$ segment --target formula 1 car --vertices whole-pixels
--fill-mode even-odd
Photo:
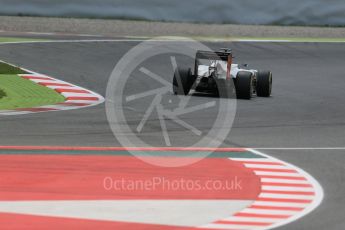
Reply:
[[[232,63],[233,59],[232,51],[229,49],[222,49],[216,52],[206,51],[197,51],[195,59],[194,74],[192,72],[191,68],[179,68],[175,69],[173,80],[173,93],[179,95],[187,95],[193,87],[195,92],[204,93],[212,93],[218,95],[219,97],[230,98],[251,99],[253,95],[257,95],[259,97],[270,97],[272,88],[272,71],[261,71],[247,68],[247,64],[241,65]]]

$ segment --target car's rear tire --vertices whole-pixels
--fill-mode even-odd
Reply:
[[[195,79],[195,77],[193,76],[190,68],[176,68],[174,73],[173,82],[173,90],[174,94],[181,95],[187,95],[189,92],[194,83]]]
[[[260,71],[257,73],[256,92],[257,96],[260,97],[270,97],[272,89],[272,72],[270,71]]]
[[[240,99],[251,99],[253,92],[253,75],[251,72],[247,72],[241,71],[243,72],[238,72],[236,79],[236,90],[237,98]]]

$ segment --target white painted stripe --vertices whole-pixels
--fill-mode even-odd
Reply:
[[[262,201],[254,201],[252,205],[269,206],[276,206],[281,207],[279,206],[286,207],[296,207],[300,208],[301,207],[305,207],[311,204],[309,203],[298,203],[282,202],[278,202]]]
[[[67,82],[66,82],[59,80],[50,80],[46,79],[48,80],[40,80],[37,82],[42,83],[55,83],[62,84],[66,84],[70,86],[81,88],[81,87],[76,86]],[[66,87],[64,86],[58,86],[61,87]]]
[[[42,35],[50,35],[67,36],[72,36],[89,37],[102,37],[102,35],[98,35],[84,34],[79,34],[63,33],[54,33],[38,32],[22,32],[27,34]]]
[[[99,35],[85,34],[75,34],[77,35],[71,34],[63,34],[66,35],[74,36],[87,37],[99,37],[99,38],[103,37],[103,35]]]
[[[263,171],[254,171],[255,174],[259,176],[286,176],[297,177],[301,177],[301,174],[294,172],[279,172]]]
[[[59,40],[27,41],[5,42],[0,43],[0,45],[15,44],[24,44],[45,43],[83,43],[106,42],[141,42],[146,41],[150,42],[154,41],[165,42],[183,42],[190,41],[190,39],[174,39],[173,37],[165,39],[92,39],[64,40]],[[217,39],[200,39],[202,40],[212,42],[223,42],[227,41],[240,42],[249,42],[272,43],[276,42],[281,43],[344,43],[345,41],[339,40],[334,40],[336,41],[330,40],[311,41],[305,40],[283,40],[261,39],[221,39],[223,38]],[[251,149],[268,149],[266,148],[256,148],[252,147]],[[56,35],[70,35],[68,34],[64,34],[56,33]],[[103,37],[98,35],[97,35],[90,35],[95,37]],[[79,35],[80,37],[89,36],[89,35]]]
[[[55,104],[57,105],[52,105],[37,107],[40,108],[47,108],[51,109],[64,110],[79,109],[77,108],[86,107],[84,106],[67,106],[61,105]]]
[[[27,70],[25,74],[18,74],[18,76],[24,76],[37,77],[48,78],[48,76],[42,74],[31,72],[33,71],[29,71]],[[6,63],[10,65],[12,64],[8,63]]]
[[[30,80],[37,83],[55,83],[66,84],[65,82],[52,80],[46,79],[41,80],[43,79],[28,79]]]
[[[9,113],[15,111],[13,110],[0,110],[0,114],[5,113]]]
[[[51,82],[55,82],[56,81],[52,81],[48,79],[44,80],[40,79],[36,79],[24,78],[31,81],[37,83],[44,81],[44,82],[46,81],[49,82],[47,81]]]
[[[49,32],[50,33],[46,32],[23,32],[27,34],[42,35],[54,35],[57,33],[53,33]]]
[[[67,98],[68,97],[95,97],[95,95],[88,93],[77,93],[63,92],[64,93],[59,93],[62,95]]]
[[[227,229],[231,230],[244,229],[260,229],[257,227],[263,227],[261,226],[255,226],[241,225],[237,225],[223,224],[219,224],[213,223],[215,224],[211,224],[199,227],[199,228],[214,229]]]
[[[56,88],[60,88],[58,89],[64,90],[66,89],[67,90],[71,89],[70,87],[72,86],[73,87],[72,89],[77,90],[81,90],[86,91],[82,93],[85,94],[86,94],[86,93],[90,95],[93,95],[90,91],[80,87],[77,87],[71,85],[71,86],[53,86]],[[80,94],[78,91],[78,93],[76,92],[61,92],[64,93],[71,93]]]
[[[261,182],[279,183],[301,184],[310,184],[309,182],[305,180],[301,180],[287,179],[278,179],[268,178],[262,177],[261,180]]]
[[[241,212],[245,213],[258,214],[275,215],[293,215],[300,212],[300,211],[283,210],[265,209],[261,209],[249,208],[242,211]]]
[[[95,104],[99,104],[99,101],[84,100],[67,100],[64,102],[69,103],[81,103],[85,104],[83,103],[88,104],[93,104],[91,105]]]
[[[267,169],[292,169],[288,167],[283,165],[271,165],[255,164],[243,164],[248,168],[252,168]]]
[[[278,162],[267,158],[229,158],[230,160],[244,162]]]
[[[262,148],[254,148],[252,149],[263,150],[345,150],[345,147],[266,147]]]
[[[61,87],[68,89],[78,89],[76,87],[72,86],[53,86],[47,85],[49,86],[44,86],[47,87],[54,90],[54,89],[59,88],[63,88]]]
[[[38,41],[28,41],[8,42],[0,42],[0,45],[15,44],[34,44],[39,43],[37,44],[43,43],[41,44],[50,43],[95,43],[122,42],[141,42],[145,41],[156,42],[180,42],[177,40],[165,40],[153,39],[149,40],[141,39],[79,39],[77,40],[58,40]],[[185,42],[190,40],[181,40],[181,42]]]
[[[299,195],[283,194],[266,193],[262,193],[258,195],[260,196],[258,197],[265,198],[274,198],[291,199],[303,199],[312,200],[314,197],[314,195]]]
[[[275,42],[285,42],[283,43],[297,42],[293,40],[280,40],[264,39],[235,39],[232,41],[241,42],[260,42],[265,43],[270,42],[268,43]]]
[[[19,76],[36,77],[45,78],[55,79],[43,74],[35,73],[27,71],[28,72],[30,73],[23,74],[19,74]]]
[[[14,110],[12,111],[9,110],[5,112],[3,110],[0,114],[1,115],[22,115],[31,113],[33,112],[25,111],[16,111]]]
[[[232,221],[249,222],[256,222],[271,223],[278,222],[286,218],[265,218],[251,217],[247,217],[234,216],[226,218],[220,220],[223,221]]]
[[[283,191],[299,191],[312,192],[314,191],[313,187],[301,187],[285,186],[262,186],[262,189],[265,190]]]

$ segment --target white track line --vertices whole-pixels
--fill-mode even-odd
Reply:
[[[27,41],[5,42],[0,42],[0,45],[13,44],[25,44],[46,43],[84,43],[105,42],[138,42],[149,41],[156,42],[154,41],[161,42],[185,42],[192,41],[187,39],[183,40],[163,39],[79,39],[75,40],[57,40],[35,41]],[[271,43],[345,43],[345,41],[304,41],[282,40],[259,40],[235,39],[225,40],[219,39],[221,40],[202,40],[200,41],[209,42],[250,42]]]
[[[141,39],[78,39],[76,40],[57,40],[37,41],[26,41],[6,42],[0,42],[0,45],[13,44],[27,44],[46,43],[89,43],[108,42],[141,42],[145,41],[156,42],[187,42],[191,40],[174,40],[154,39],[149,40]]]
[[[84,34],[78,34],[66,33],[62,33],[46,32],[24,32],[24,34],[39,35],[57,36],[68,36],[85,37],[104,37],[101,35]],[[0,31],[1,32],[6,32],[4,31]],[[9,32],[11,32],[10,30]]]
[[[256,148],[254,147],[250,149],[259,150],[345,150],[345,147],[262,147]]]

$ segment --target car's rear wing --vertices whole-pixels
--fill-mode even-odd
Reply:
[[[195,75],[198,75],[198,71],[199,59],[218,60],[226,61],[227,63],[227,78],[230,78],[230,73],[233,56],[231,50],[229,49],[221,49],[221,51],[211,52],[213,51],[197,51],[195,59]]]

